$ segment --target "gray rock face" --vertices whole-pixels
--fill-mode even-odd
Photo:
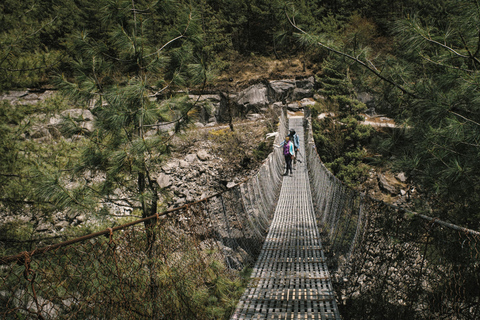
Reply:
[[[190,163],[189,162],[184,160],[180,160],[179,163],[179,167],[182,168],[186,168],[190,167]]]
[[[197,154],[189,154],[185,156],[185,161],[191,163],[195,162],[197,159]]]
[[[56,126],[60,124],[62,122],[62,118],[58,115],[54,115],[56,116],[50,118],[48,124],[52,126]]]
[[[66,221],[60,221],[56,223],[54,227],[56,228],[54,229],[60,230],[69,226],[69,223]]]
[[[36,229],[37,232],[42,232],[49,231],[51,228],[52,227],[50,223],[46,222],[40,222]]]
[[[199,122],[195,124],[198,127],[202,126],[206,123],[214,121],[222,121],[222,113],[225,109],[227,104],[226,97],[220,94],[209,94],[205,95],[189,95],[189,98],[193,101],[198,101],[197,103],[201,106],[199,118]]]
[[[195,123],[197,127],[209,127],[215,125],[215,123],[227,123],[231,117],[243,116],[242,117],[248,116],[251,112],[256,113],[262,110],[267,110],[269,105],[282,106],[290,102],[313,97],[313,91],[315,83],[313,76],[306,79],[294,80],[296,79],[276,80],[270,81],[267,83],[259,83],[251,86],[239,92],[228,92],[217,95],[189,95],[189,98],[194,101],[198,101],[202,106],[199,118],[199,122]]]
[[[305,98],[309,98],[313,97],[313,92],[315,81],[313,76],[306,79],[304,79],[296,81],[296,88],[294,89],[293,96],[293,100],[300,100]]]
[[[85,121],[93,121],[94,117],[92,113],[88,110],[84,109],[71,109],[60,112],[62,116],[66,117],[70,117],[76,120]]]
[[[282,101],[291,100],[292,96],[293,96],[293,92],[296,86],[295,80],[275,80],[269,82],[268,94],[270,99],[273,101]]]
[[[250,110],[258,109],[266,106],[269,104],[269,100],[267,92],[267,87],[262,83],[254,85],[239,93],[239,99],[236,101],[237,105],[242,106],[246,109],[243,114],[246,114]]]
[[[11,91],[0,96],[0,100],[4,100],[9,101],[12,105],[18,104],[22,105],[31,104],[35,104],[44,100],[54,95],[54,91],[50,90],[40,91],[39,92],[32,90],[25,90],[21,91]]]
[[[313,76],[312,76],[305,79],[299,80],[296,81],[296,87],[302,89],[304,89],[313,90],[315,82],[315,80]]]
[[[197,155],[198,159],[200,159],[202,161],[206,161],[210,159],[210,156],[207,151],[202,149],[203,150],[199,150],[196,155]]]
[[[165,164],[162,169],[163,169],[164,172],[169,173],[175,172],[179,166],[179,161],[177,160],[172,160]]]
[[[157,178],[156,180],[160,188],[166,188],[171,186],[172,184],[172,180],[169,175],[163,174],[165,173],[160,173]]]
[[[295,88],[293,94],[293,99],[296,100],[302,100],[300,99],[308,98],[313,96],[313,92],[311,89]]]
[[[407,177],[406,177],[405,173],[402,172],[398,174],[397,173],[396,177],[398,180],[404,183],[407,181]]]
[[[401,186],[401,185],[396,179],[389,177],[386,176],[382,174],[378,174],[378,180],[380,188],[388,192],[393,195],[399,194]]]
[[[29,92],[26,90],[24,91],[12,91],[1,96],[1,99],[4,100],[11,101],[9,102],[15,101],[27,96]]]

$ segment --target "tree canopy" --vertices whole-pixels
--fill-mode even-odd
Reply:
[[[320,67],[317,78],[323,94],[331,96],[331,102],[344,110],[351,133],[363,139],[369,134],[355,124],[355,116],[346,109],[359,107],[353,102],[357,91],[374,93],[377,111],[392,116],[407,128],[400,142],[384,141],[383,153],[396,156],[398,168],[409,172],[435,200],[442,202],[438,215],[459,224],[479,229],[477,209],[480,199],[478,161],[480,116],[478,109],[479,23],[479,2],[474,0],[453,1],[397,0],[387,2],[378,0],[300,0],[288,1],[242,0],[238,1],[222,0],[179,1],[163,0],[53,0],[4,0],[0,6],[0,92],[20,88],[55,87],[79,104],[94,103],[92,110],[97,118],[95,131],[75,165],[66,162],[58,169],[76,174],[83,170],[102,170],[109,178],[93,192],[110,193],[113,183],[125,181],[127,172],[135,177],[143,201],[150,201],[150,209],[144,208],[144,214],[154,211],[155,184],[147,177],[154,149],[158,156],[166,152],[165,135],[146,141],[144,131],[157,119],[176,121],[179,125],[187,121],[195,107],[184,100],[170,100],[165,93],[204,86],[218,72],[227,70],[232,59],[241,56],[263,55],[272,59],[287,58],[301,53]],[[26,110],[8,111],[2,109],[2,174],[21,171],[23,150],[9,138],[17,133],[10,124],[23,122]],[[335,159],[338,165],[358,169],[363,155],[357,145],[351,159]],[[64,132],[72,135],[82,129],[75,120],[65,121]],[[61,180],[49,171],[48,184],[52,187]],[[48,203],[56,200],[44,192],[38,200]],[[87,196],[79,192],[78,197],[68,196],[64,200]],[[338,83],[343,83],[348,90],[344,93]],[[49,190],[45,185],[38,190]]]

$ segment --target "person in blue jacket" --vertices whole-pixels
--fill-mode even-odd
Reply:
[[[289,134],[290,141],[293,142],[295,155],[298,153],[299,145],[299,137],[296,133],[294,129],[290,129]],[[294,170],[296,166],[297,159],[295,156],[293,159]]]

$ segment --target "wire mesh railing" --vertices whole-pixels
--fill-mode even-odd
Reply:
[[[306,143],[306,150],[313,200],[325,250],[329,269],[333,276],[332,280],[337,296],[341,315],[345,319],[480,319],[480,233],[475,231],[452,225],[436,219],[403,210],[365,196],[345,186],[328,171],[321,161],[315,149],[311,131],[311,122],[306,120],[306,129],[309,133]]]
[[[236,299],[230,301],[221,293],[239,281],[239,271],[255,259],[260,251],[269,227],[282,181],[283,159],[280,149],[275,149],[255,176],[225,192],[182,207],[125,225],[54,245],[0,258],[0,319],[210,319],[225,318],[235,309]],[[337,294],[340,309],[343,319],[480,319],[480,234],[436,219],[405,211],[364,196],[346,187],[325,168],[314,149],[309,122],[307,122],[306,160],[310,170],[311,190],[333,284]],[[282,113],[277,140],[286,133],[286,117]]]
[[[238,301],[223,292],[237,289],[241,270],[255,260],[260,251],[270,224],[282,182],[283,160],[281,150],[276,148],[268,157],[255,176],[225,191],[194,203],[121,226],[101,231],[84,237],[7,257],[0,257],[0,319],[209,319],[228,318]],[[278,133],[276,144],[285,135],[288,125],[285,113],[281,114]]]

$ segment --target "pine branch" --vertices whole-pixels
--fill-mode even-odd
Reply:
[[[480,52],[480,30],[478,30],[477,37],[477,44],[476,53],[475,51],[474,55],[476,58]],[[480,14],[480,3],[479,5],[478,1],[474,1],[474,4],[476,8],[477,16]]]
[[[460,37],[471,59],[478,64],[480,64],[480,60],[473,55],[470,50],[465,40],[465,39],[461,33],[460,36]]]
[[[138,206],[134,206],[134,204],[130,202],[130,200],[125,198],[113,199],[109,197],[105,198],[107,199],[100,201],[103,203],[113,203],[118,206],[130,208],[138,208]],[[122,201],[127,203],[127,205],[123,204],[120,204]]]
[[[468,58],[470,57],[459,53],[452,48],[446,45],[434,40],[429,37],[427,37],[420,33],[420,36],[425,40],[434,44],[438,45],[460,57],[464,58]]]
[[[161,89],[150,95],[148,96],[151,97],[155,97],[159,96],[162,92],[169,88],[172,82],[171,80],[166,86]],[[149,88],[150,90],[155,91],[154,88]]]
[[[0,173],[0,176],[9,177],[13,177],[22,178],[24,177],[16,174],[6,174]]]
[[[328,46],[321,42],[314,40],[312,36],[305,31],[296,25],[294,21],[289,17],[288,13],[286,13],[287,18],[291,25],[297,30],[303,34],[311,38],[320,46],[334,53],[345,57],[361,65],[381,79],[399,89],[404,93],[416,99],[420,99],[420,97],[414,93],[408,90],[401,85],[397,83],[392,80],[385,77],[379,73],[376,69],[369,66],[368,64],[361,60],[344,52],[340,51]]]
[[[480,126],[480,124],[479,123],[465,117],[455,112],[449,110],[448,112],[457,116],[461,118],[478,126]]]
[[[422,54],[420,54],[421,57],[427,61],[440,66],[448,68],[462,71],[471,73],[475,73],[476,72],[475,70],[465,69],[459,67],[451,66],[453,65],[448,65],[435,61],[434,61],[427,57]]]
[[[450,168],[450,166],[442,159],[436,155],[433,151],[434,150],[428,150],[428,154],[429,153],[436,159],[445,165],[445,167]]]
[[[163,49],[173,42],[185,37],[185,33],[186,34],[190,24],[192,18],[192,14],[190,11],[189,16],[189,17],[186,28],[185,29],[182,34],[172,39],[163,45],[163,46],[153,53],[150,54],[143,57],[144,58],[150,57],[150,56],[159,54]]]
[[[21,72],[38,70],[43,69],[47,69],[52,67],[60,63],[63,60],[60,58],[56,60],[56,61],[49,65],[39,67],[31,68],[14,69],[1,67],[0,66],[0,70],[3,70],[13,72]],[[0,64],[1,66],[1,62]]]
[[[53,23],[58,17],[59,16],[55,16],[55,17],[45,24],[30,34],[28,35],[24,35],[26,36],[21,39],[26,39],[30,38],[34,36],[41,31],[47,26]],[[8,47],[9,52],[5,55],[0,63],[0,66],[5,62],[8,57],[8,56],[12,50],[11,49],[18,43],[20,38],[22,38],[18,35],[16,40],[11,43]],[[2,68],[2,70],[13,71],[30,71],[28,70],[10,70]],[[33,69],[31,70],[35,70],[37,69]]]

